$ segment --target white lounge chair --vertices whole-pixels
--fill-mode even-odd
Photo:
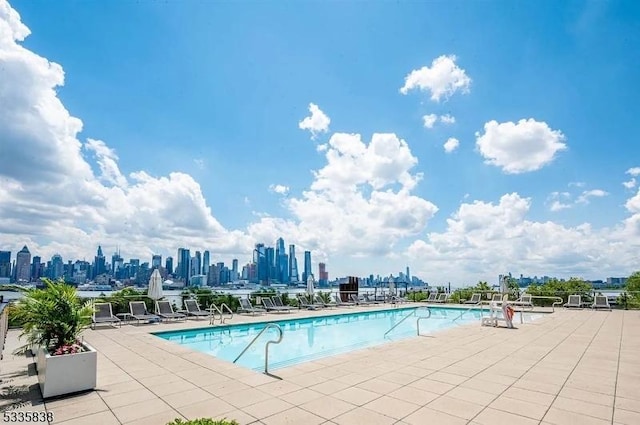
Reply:
[[[446,293],[442,293],[438,295],[436,300],[432,302],[439,303],[446,303],[448,296]]]
[[[564,304],[565,309],[566,308],[582,308],[583,306],[580,295],[569,295],[568,300],[568,302]]]
[[[438,295],[436,292],[431,292],[425,301],[426,302],[436,302]]]
[[[606,309],[610,311],[611,311],[611,307],[608,300],[607,296],[603,295],[596,295],[593,303],[591,306],[592,309]]]

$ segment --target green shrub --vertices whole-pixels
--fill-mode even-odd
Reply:
[[[185,421],[178,418],[166,425],[239,425],[238,421],[232,420],[227,420],[226,418],[222,419],[215,420],[210,418],[202,418],[191,420]]]
[[[532,285],[527,288],[527,293],[533,296],[559,297],[563,299],[563,303],[567,303],[569,295],[581,295],[583,302],[590,302],[593,289],[592,285],[579,278],[571,278],[568,280],[562,280],[552,279],[548,282],[540,285]],[[549,306],[555,302],[550,299],[534,299],[535,305]]]

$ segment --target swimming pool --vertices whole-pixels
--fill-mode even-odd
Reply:
[[[386,343],[390,341],[417,336],[417,317],[428,316],[430,312],[425,308],[412,307],[387,310],[381,310],[286,320],[275,320],[257,323],[220,326],[188,330],[159,332],[154,335],[197,351],[203,352],[227,361],[233,362],[246,346],[270,323],[277,323],[284,333],[280,344],[271,344],[269,350],[269,370],[276,369],[354,350]],[[481,311],[469,311],[460,318],[453,322],[464,310],[452,308],[430,307],[431,317],[420,322],[420,335],[431,334],[438,331],[470,322],[479,322]],[[236,364],[256,370],[264,370],[265,343],[278,337],[277,329],[273,328],[265,331],[256,342],[237,360]],[[415,314],[416,317],[406,319],[385,336],[386,332],[401,321],[406,316]]]

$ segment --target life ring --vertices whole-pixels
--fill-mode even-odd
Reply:
[[[510,322],[511,321],[512,321],[514,314],[514,309],[510,306],[509,305],[505,307],[505,314]]]

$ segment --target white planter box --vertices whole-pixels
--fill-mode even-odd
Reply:
[[[43,398],[47,398],[82,391],[95,389],[97,381],[97,351],[87,344],[82,344],[88,351],[80,353],[55,356],[51,356],[46,349],[40,347],[37,351],[37,357],[36,361],[39,383]]]

